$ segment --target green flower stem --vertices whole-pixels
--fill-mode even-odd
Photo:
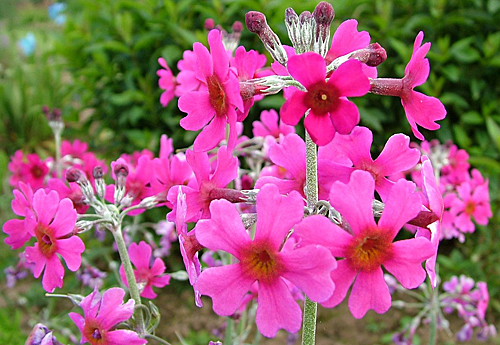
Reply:
[[[142,304],[136,280],[127,249],[122,233],[121,226],[120,222],[112,231],[114,237],[117,244],[118,249],[121,261],[123,265],[129,287],[130,297],[135,301],[135,305],[137,306]],[[135,312],[135,316],[138,334],[142,337],[146,336],[145,335],[145,328],[143,312],[138,308]]]
[[[437,314],[439,310],[439,301],[437,288],[433,289],[432,290],[431,284],[429,281],[428,285],[430,292],[431,297],[430,302],[430,315],[431,317],[430,328],[429,345],[435,345],[437,340]]]
[[[306,129],[305,137],[306,139],[306,187],[307,205],[310,210],[314,210],[315,206],[318,201],[317,165],[317,148]],[[312,302],[306,295],[304,305],[303,327],[302,334],[302,345],[314,345],[315,342],[317,311],[317,303]]]

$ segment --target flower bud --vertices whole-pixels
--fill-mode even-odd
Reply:
[[[332,5],[327,2],[321,1],[316,7],[312,15],[316,23],[316,26],[314,38],[314,51],[325,57],[329,49],[330,31],[330,27],[335,15],[334,10]]]
[[[267,23],[265,15],[259,12],[255,11],[249,11],[245,16],[245,20],[248,30],[258,35],[265,47],[269,52],[275,61],[279,62],[281,65],[286,66],[287,60],[287,56],[285,51],[278,37],[272,30]]]

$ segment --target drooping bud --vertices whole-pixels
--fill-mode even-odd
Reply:
[[[287,8],[285,11],[285,23],[289,37],[291,41],[297,55],[299,52],[301,41],[300,35],[301,35],[299,18],[295,11],[291,8]]]
[[[82,193],[85,198],[84,203],[88,204],[92,204],[95,198],[94,194],[94,190],[92,187],[85,174],[78,169],[71,167],[66,173],[66,180],[69,182],[75,182],[81,187]]]
[[[332,5],[327,2],[321,1],[316,7],[313,13],[313,17],[315,21],[316,25],[314,40],[314,51],[325,57],[329,49],[330,31],[330,27],[333,20],[335,16],[334,10]]]
[[[234,32],[241,32],[243,29],[243,24],[239,21],[235,21],[232,26],[233,33]]]
[[[246,25],[249,31],[253,33],[257,34],[263,43],[265,48],[269,51],[274,60],[281,64],[281,65],[286,66],[287,62],[287,55],[278,37],[272,30],[267,23],[265,15],[259,12],[255,11],[250,11],[245,15],[245,19]]]
[[[69,182],[74,182],[79,183],[79,182],[83,181],[84,177],[86,179],[80,170],[75,168],[70,168],[66,173],[66,180]]]
[[[353,52],[350,56],[351,59],[356,59],[361,62],[371,67],[375,67],[379,65],[384,62],[387,58],[387,54],[384,48],[377,43],[373,43],[364,48]]]
[[[122,200],[125,195],[126,189],[126,179],[129,173],[129,169],[125,161],[120,158],[114,166],[113,169],[116,178],[116,182],[114,195],[115,205],[118,205]]]
[[[94,177],[97,194],[100,198],[104,198],[106,193],[106,186],[103,177],[104,174],[102,168],[99,166],[95,166],[93,170],[93,177]]]

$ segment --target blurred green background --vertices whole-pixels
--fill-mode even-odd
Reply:
[[[255,9],[266,14],[268,22],[285,44],[289,44],[283,19],[285,8],[292,7],[298,12],[314,9],[318,1],[242,0],[179,0],[73,0],[67,2],[65,24],[59,25],[49,18],[47,10],[50,1],[1,0],[0,13],[0,173],[0,223],[11,217],[9,206],[11,195],[6,176],[8,158],[18,149],[46,156],[52,154],[53,145],[51,132],[41,110],[43,105],[61,108],[66,126],[64,138],[87,141],[93,151],[110,160],[122,153],[146,148],[156,151],[163,132],[173,138],[176,149],[191,144],[195,134],[180,129],[179,121],[182,116],[173,100],[165,109],[160,104],[157,71],[159,57],[164,57],[176,75],[176,62],[195,41],[206,42],[207,36],[203,26],[205,19],[210,18],[228,30],[235,20],[243,22],[245,13]],[[477,226],[474,234],[468,236],[464,244],[449,240],[443,247],[445,254],[439,260],[444,278],[461,274],[488,282],[491,296],[490,323],[500,319],[500,221],[499,202],[500,148],[500,0],[340,0],[332,2],[336,13],[332,31],[345,19],[356,18],[359,22],[359,29],[369,31],[373,42],[378,42],[387,50],[388,60],[378,68],[380,77],[401,77],[411,55],[414,38],[420,30],[425,32],[424,42],[433,42],[428,56],[431,66],[430,78],[419,90],[429,95],[439,97],[446,107],[448,114],[437,132],[424,132],[427,139],[437,138],[442,142],[450,140],[469,152],[471,164],[489,178],[493,217],[487,227]],[[381,145],[395,132],[411,133],[399,99],[370,95],[356,100],[361,112],[361,124],[370,127],[376,134],[375,145]],[[272,96],[257,104],[246,121],[246,131],[251,131],[251,122],[257,118],[263,108],[278,107],[283,103],[281,96]],[[10,338],[3,339],[19,317],[8,318],[9,311],[4,308],[0,310],[0,343],[9,343]],[[248,49],[263,51],[261,41],[245,29],[240,43]],[[31,32],[35,36],[35,46],[32,54],[27,56],[22,53],[18,41]],[[0,279],[3,279],[3,269],[15,261],[10,252],[4,246],[0,253]]]

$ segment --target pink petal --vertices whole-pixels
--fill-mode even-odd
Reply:
[[[285,124],[295,126],[300,120],[304,115],[309,108],[305,105],[304,98],[307,93],[300,91],[295,91],[286,101],[283,105],[280,110],[280,115],[282,120]]]
[[[415,91],[411,91],[409,95],[401,99],[404,108],[406,113],[406,116],[411,126],[414,135],[419,139],[423,140],[424,138],[422,134],[418,130],[416,124],[430,130],[435,130],[441,127],[439,124],[435,123],[435,121],[443,119],[446,117],[446,110],[443,104],[436,97],[430,97]]]
[[[334,284],[330,275],[331,271],[337,267],[336,262],[327,248],[316,245],[312,245],[290,251],[282,251],[279,256],[283,259],[284,269],[282,276],[300,289],[314,302],[322,302],[329,298],[332,294],[334,289]]]
[[[47,195],[43,189],[40,189],[35,192],[33,200],[33,208],[36,214],[38,222],[43,223],[41,224],[49,225],[53,218],[58,208],[59,204],[59,197],[57,191],[50,191]]]
[[[204,246],[213,250],[222,250],[232,254],[236,257],[239,257],[240,249],[245,246],[250,242],[250,238],[247,233],[243,225],[239,214],[235,206],[225,199],[211,201],[210,205],[211,219],[204,220],[200,220],[195,227],[196,235],[197,240]]]
[[[351,59],[340,65],[337,70],[334,71],[328,82],[329,84],[333,84],[340,92],[342,96],[351,97],[357,97],[365,95],[370,89],[370,81],[363,72],[361,63],[357,60]]]
[[[64,269],[57,255],[53,255],[51,258],[47,259],[45,269],[42,280],[42,285],[45,290],[50,293],[53,292],[56,287],[62,288],[63,285]]]
[[[211,297],[213,301],[213,311],[219,315],[228,316],[233,314],[239,307],[243,298],[250,289],[255,280],[250,278],[243,273],[240,264],[232,264],[232,265],[209,268],[203,271],[196,281],[194,288],[199,291],[202,295],[207,295]]]
[[[215,115],[215,111],[211,105],[209,99],[209,94],[205,91],[192,91],[187,93],[186,93],[179,98],[178,105],[179,109],[187,114],[187,116],[181,119],[180,122],[181,127],[187,130],[197,131],[204,127]]]
[[[360,271],[354,283],[348,303],[349,308],[353,316],[358,319],[362,318],[370,308],[371,309],[380,314],[387,312],[391,306],[391,296],[387,285],[383,277],[383,273],[381,267],[371,272]]]
[[[284,329],[291,333],[296,333],[301,328],[301,309],[294,300],[289,289],[283,280],[279,277],[273,285],[259,282],[258,303],[256,318],[257,327],[260,333],[267,337],[274,337],[279,329]]]
[[[85,246],[82,240],[77,236],[73,236],[67,239],[61,239],[57,240],[57,251],[64,259],[68,268],[72,271],[77,271],[81,264],[81,255],[85,250]]]
[[[379,169],[381,175],[388,176],[411,169],[417,164],[420,158],[420,153],[418,149],[410,149],[409,145],[410,141],[409,137],[403,134],[395,134],[389,138],[383,150],[379,156],[375,161],[375,163]]]
[[[103,293],[99,313],[97,319],[101,324],[104,329],[110,329],[119,323],[127,320],[133,315],[135,302],[131,299],[127,301],[127,303],[123,304],[123,298],[125,294],[124,290],[120,288],[111,288]]]
[[[372,204],[374,189],[374,180],[369,172],[357,170],[352,173],[349,184],[344,184],[338,181],[333,184],[330,194],[331,205],[345,218],[351,227],[354,234],[358,234],[368,228],[375,228],[376,226],[373,216]]]
[[[255,241],[260,242],[267,242],[273,250],[278,250],[282,242],[287,234],[294,225],[302,220],[304,209],[304,204],[301,195],[293,190],[288,196],[282,196],[279,192],[277,187],[271,184],[267,184],[261,188],[257,196],[257,221],[255,235]]]
[[[273,163],[284,168],[295,178],[305,178],[306,168],[306,148],[304,140],[294,133],[293,133],[286,136],[280,144],[273,144],[269,149],[269,157]]]
[[[17,249],[23,246],[31,237],[31,236],[25,228],[25,223],[23,220],[15,219],[11,219],[4,223],[2,231],[10,236],[4,239],[6,244],[10,245],[12,249]]]
[[[228,80],[224,83],[224,87],[229,103],[236,107],[241,111],[245,109],[242,98],[240,92],[239,82],[236,76],[232,73],[230,73],[229,76]]]
[[[26,247],[25,250],[25,255],[27,262],[34,263],[35,265],[33,272],[35,278],[38,278],[46,265],[47,259],[40,251],[38,245],[38,243],[35,243],[34,247]]]
[[[215,183],[218,188],[224,188],[232,181],[237,177],[238,169],[238,159],[232,155],[231,151],[228,151],[226,147],[222,147],[218,149],[217,158],[217,165],[214,174],[211,179]]]
[[[164,273],[166,268],[165,269],[165,265],[162,259],[160,258],[156,258],[154,261],[154,262],[150,269],[150,274],[154,276],[158,276]]]
[[[381,217],[378,223],[379,228],[381,228],[391,233],[392,238],[394,238],[401,228],[410,220],[417,216],[421,209],[421,201],[420,196],[415,192],[415,184],[409,181],[402,179],[400,179],[391,189],[389,196],[387,200]]]
[[[146,242],[142,241],[139,244],[133,243],[129,245],[128,251],[130,259],[138,271],[148,271],[150,267],[150,262],[152,249]]]
[[[78,328],[83,335],[84,324],[85,326],[85,318],[79,314],[72,312],[71,311],[68,315]]]
[[[308,88],[313,84],[319,81],[324,81],[326,76],[326,64],[323,58],[319,54],[311,52],[307,52],[302,54],[291,56],[288,62],[287,66],[289,73],[305,87]]]
[[[331,277],[335,285],[334,291],[331,297],[322,303],[320,304],[326,308],[332,308],[336,306],[341,303],[344,299],[357,274],[357,272],[350,268],[350,266],[347,260],[340,260],[336,262],[338,267],[331,272]]]
[[[197,152],[205,152],[210,150],[217,146],[225,137],[226,131],[226,119],[220,116],[215,116],[213,120],[202,131],[197,137],[194,142],[193,150]]]
[[[130,345],[141,345],[149,342],[145,339],[141,339],[137,333],[133,331],[129,330],[123,330],[115,330],[107,333],[108,345],[121,345],[125,344]]]
[[[59,206],[54,219],[50,225],[54,232],[54,236],[57,238],[73,233],[77,218],[77,214],[70,199],[66,198],[60,201]]]
[[[334,257],[344,257],[346,248],[351,242],[353,237],[348,233],[334,224],[327,218],[321,215],[315,215],[304,218],[299,224],[294,227],[294,236],[296,236],[300,239],[296,247],[303,247],[311,245],[318,245],[323,246],[330,250]],[[321,232],[317,230],[321,228]]]
[[[435,249],[430,241],[422,237],[412,239],[399,241],[393,243],[393,257],[389,260],[382,264],[388,271],[396,277],[403,287],[410,289],[416,288],[425,280],[426,274],[425,270],[422,267],[422,262],[435,254]]]
[[[333,140],[336,131],[329,114],[318,115],[311,111],[306,117],[304,121],[304,125],[314,143],[319,146],[323,146],[327,144]]]
[[[330,113],[331,120],[336,130],[341,134],[349,134],[353,129],[359,122],[359,112],[356,105],[352,102],[341,98],[339,101],[338,107],[335,111]]]
[[[203,181],[208,181],[210,173],[210,165],[207,153],[201,152],[194,152],[188,149],[186,153],[186,158],[195,175],[197,181],[200,186]],[[170,201],[174,202],[173,200]]]
[[[214,73],[221,81],[226,79],[229,72],[229,58],[227,53],[222,42],[222,33],[218,30],[211,30],[208,35],[208,40],[210,48],[211,58],[213,62],[213,67]]]
[[[347,54],[356,50],[364,48],[370,44],[370,34],[366,31],[357,32],[357,28],[358,22],[354,19],[350,19],[341,23],[335,32],[332,38],[331,47],[327,55],[327,56],[331,62],[336,58]]]
[[[200,43],[196,41],[193,45],[193,50],[196,55],[198,69],[196,74],[197,78],[201,79],[202,81],[206,81],[206,78],[213,75],[213,62],[212,57],[209,52],[207,48]],[[198,74],[202,74],[202,78],[199,78]]]
[[[353,165],[359,168],[364,165],[369,164],[373,161],[370,152],[371,147],[373,140],[373,134],[368,128],[364,127],[356,126],[349,135],[343,135],[339,134],[335,136],[332,145],[338,152],[346,156],[351,161]]]
[[[255,188],[258,189],[267,184],[272,184],[278,187],[279,193],[284,195],[288,194],[292,191],[297,191],[304,197],[304,188],[305,176],[299,180],[294,179],[290,180],[286,180],[282,179],[272,176],[263,176],[256,181]]]

